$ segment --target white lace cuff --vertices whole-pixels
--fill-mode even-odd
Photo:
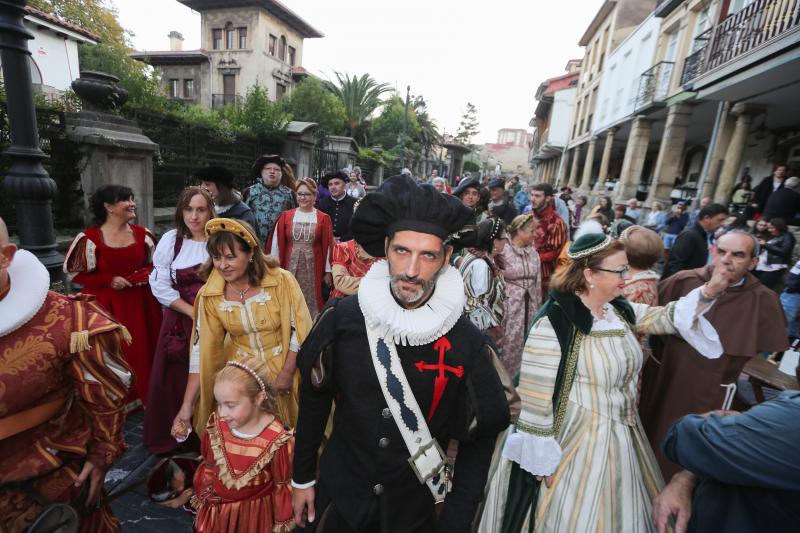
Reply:
[[[200,354],[199,343],[195,343],[190,352],[189,369],[189,374],[200,374]]]
[[[682,338],[686,341],[702,355],[709,359],[719,358],[723,352],[723,348],[718,333],[709,321],[703,316],[712,306],[716,300],[709,301],[701,299],[701,291],[702,287],[698,287],[677,301],[675,305],[673,320],[676,329]]]
[[[534,475],[545,476],[553,474],[558,466],[562,456],[562,451],[560,446],[553,437],[544,437],[522,432],[517,432],[509,435],[503,449],[503,457],[520,465],[522,469]]]
[[[293,488],[300,489],[306,489],[315,486],[315,480],[305,483],[297,483],[293,480],[291,480],[291,485]]]

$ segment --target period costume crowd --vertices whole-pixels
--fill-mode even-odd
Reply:
[[[785,393],[740,415],[731,410],[748,408],[737,395],[742,368],[753,358],[788,349],[795,315],[785,317],[778,294],[758,274],[792,262],[747,231],[723,226],[723,206],[703,205],[693,226],[656,215],[644,219],[634,201],[617,216],[606,198],[593,209],[546,184],[522,185],[518,179],[463,177],[452,185],[438,176],[418,182],[404,172],[370,191],[358,170],[329,172],[321,179],[297,178],[279,155],[265,155],[253,163],[250,186],[239,192],[234,174],[221,166],[200,169],[178,199],[173,227],[159,237],[135,223],[135,200],[129,188],[105,184],[90,199],[95,224],[75,237],[63,268],[81,294],[65,296],[49,291],[48,273],[30,252],[16,250],[0,220],[0,531],[43,531],[66,516],[78,531],[119,531],[101,485],[106,472],[125,451],[122,429],[127,411],[144,408],[144,444],[160,460],[147,488],[151,499],[193,513],[196,532],[384,532],[657,531],[673,520],[695,532],[724,521],[732,531],[756,531],[765,507],[771,531],[790,531],[799,523],[800,469],[790,447],[800,435],[800,393]],[[763,458],[725,438],[738,422],[751,431],[745,438],[767,451]],[[723,515],[737,504],[735,523]],[[661,265],[675,272],[659,280]],[[738,462],[720,459],[721,448]]]

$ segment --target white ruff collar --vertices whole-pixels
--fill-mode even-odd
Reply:
[[[358,294],[359,305],[364,316],[367,327],[377,330],[380,337],[390,339],[396,344],[418,346],[432,342],[448,332],[462,315],[466,301],[463,278],[456,269],[448,265],[437,280],[434,293],[424,305],[415,309],[405,309],[397,303],[391,292],[388,261],[382,260],[374,263],[360,283]]]
[[[16,253],[8,271],[10,282],[10,290],[0,302],[0,338],[11,333],[24,325],[34,317],[44,303],[48,294],[50,280],[48,271],[40,261],[29,251],[20,249]]]

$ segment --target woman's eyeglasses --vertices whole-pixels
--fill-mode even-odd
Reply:
[[[296,195],[299,197],[310,197],[314,195],[310,193],[309,193],[297,193]]]
[[[599,267],[594,268],[594,270],[606,272],[616,274],[622,279],[630,272],[631,268],[630,266],[626,266],[617,270],[601,268]]]

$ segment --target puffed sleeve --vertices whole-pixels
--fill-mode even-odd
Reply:
[[[316,478],[318,452],[330,412],[335,392],[326,384],[333,380],[323,373],[332,371],[333,365],[331,359],[334,355],[331,349],[335,340],[336,330],[335,312],[338,299],[327,304],[320,314],[297,356],[297,366],[301,373],[300,408],[297,425],[292,484],[303,488],[313,485]]]
[[[175,301],[180,299],[180,293],[172,287],[172,266],[175,242],[177,233],[177,230],[169,230],[157,244],[153,257],[153,269],[149,277],[149,285],[154,296],[163,306],[168,307]]]
[[[521,468],[535,475],[550,475],[555,471],[561,459],[562,452],[560,444],[555,439],[553,395],[562,353],[558,338],[547,317],[543,317],[532,327],[524,348],[518,388],[522,401],[522,410],[516,425],[517,431],[509,435],[504,445],[503,452],[504,457],[519,464]]]
[[[716,300],[710,300],[702,297],[702,287],[697,287],[681,298],[662,307],[653,307],[635,303],[631,304],[636,315],[636,333],[656,335],[678,334],[702,355],[710,359],[716,359],[722,355],[723,349],[718,333],[704,315],[713,305]]]
[[[88,336],[88,345],[80,346],[85,349],[74,352],[67,371],[75,385],[76,399],[92,420],[92,440],[87,445],[88,454],[86,458],[95,465],[104,469],[110,466],[125,451],[125,445],[123,432],[125,417],[124,408],[129,390],[133,382],[133,373],[123,357],[121,345],[123,338],[122,328],[118,326],[112,330],[114,323],[100,313],[93,313],[89,308],[87,321],[96,332],[98,327],[107,331]]]
[[[270,462],[270,470],[275,488],[272,496],[273,516],[273,533],[289,533],[294,530],[295,524],[293,518],[291,487],[292,458],[294,446],[294,437],[281,446],[277,451]]]
[[[347,267],[352,260],[349,254],[348,245],[349,241],[337,244],[333,247],[332,258],[332,265],[331,269],[334,288],[346,295],[352,295],[357,293],[361,278],[357,276],[352,276]]]
[[[67,252],[63,266],[64,271],[70,280],[81,285],[85,288],[93,289],[110,288],[113,275],[96,271],[97,260],[96,259],[96,246],[85,234],[81,232],[74,239]]]

